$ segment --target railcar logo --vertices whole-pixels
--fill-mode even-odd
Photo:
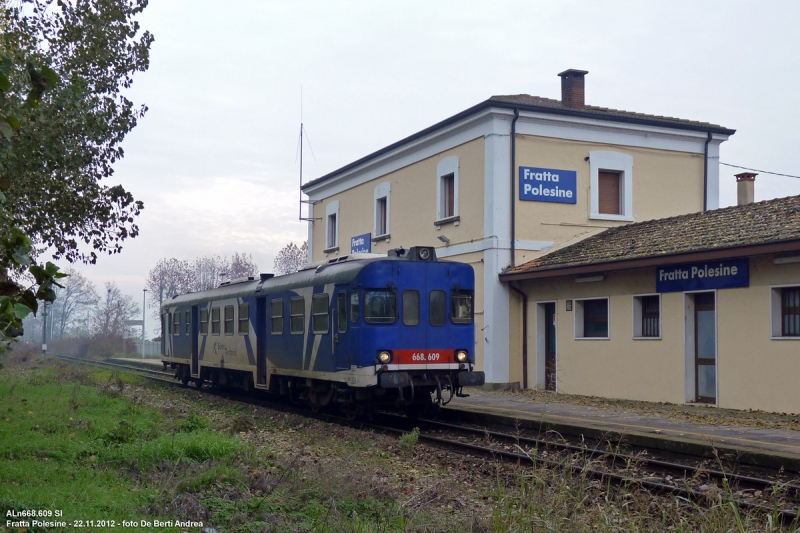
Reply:
[[[519,167],[519,196],[520,200],[577,204],[576,171],[530,167]]]

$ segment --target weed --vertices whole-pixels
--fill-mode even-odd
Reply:
[[[255,428],[255,422],[252,416],[246,415],[239,415],[234,418],[231,424],[230,431],[231,435],[232,434],[249,431]]]
[[[418,427],[416,427],[409,433],[407,433],[399,437],[399,447],[402,451],[408,455],[412,455],[415,447],[418,442],[419,438],[420,431]]]
[[[189,433],[203,429],[206,429],[208,426],[208,420],[205,418],[195,413],[191,413],[183,422],[181,426],[181,431]]]

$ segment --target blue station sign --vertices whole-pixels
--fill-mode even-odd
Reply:
[[[656,269],[656,292],[672,292],[745,287],[749,287],[749,261],[746,257],[738,259],[725,260],[661,267]]]
[[[351,238],[351,249],[350,253],[371,253],[371,233],[367,233],[361,235],[355,236]]]
[[[577,182],[576,171],[530,167],[519,167],[519,200],[577,204]]]

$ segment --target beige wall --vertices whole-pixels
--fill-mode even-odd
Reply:
[[[537,301],[557,301],[557,384],[559,392],[595,396],[680,404],[686,401],[686,363],[683,292],[663,293],[661,303],[661,339],[633,339],[633,295],[655,293],[655,268],[609,273],[605,281],[579,284],[572,277],[524,282],[519,285],[529,296],[528,326],[529,384],[537,384]],[[800,265],[774,265],[769,257],[751,259],[750,288],[717,290],[718,366],[718,405],[725,408],[752,409],[780,412],[800,412],[800,388],[796,384],[800,372],[800,339],[771,340],[770,285],[800,284]],[[575,312],[566,312],[565,300],[609,296],[609,339],[574,339]]]
[[[636,222],[696,212],[703,210],[703,154],[697,154],[527,136],[517,136],[517,165],[577,171],[577,204],[524,201],[517,200],[517,239],[524,240],[553,241],[557,248],[591,235],[605,228],[629,223],[590,219],[590,164],[584,159],[593,151],[613,151],[633,157],[632,185],[633,189],[633,214]],[[540,256],[542,252],[519,251],[516,260],[523,263]]]
[[[339,255],[350,254],[350,237],[366,233],[374,233],[374,188],[385,182],[391,182],[390,213],[390,242],[382,241],[373,243],[372,252],[381,254],[399,246],[442,246],[436,235],[445,234],[454,245],[483,237],[484,157],[484,142],[482,138],[469,142],[327,198],[322,202],[314,206],[314,216],[323,218],[313,224],[313,260],[325,259],[326,206],[333,201],[339,201]],[[437,216],[437,163],[450,156],[459,156],[459,225],[450,223],[437,230],[434,224]],[[329,253],[328,258],[336,256]]]

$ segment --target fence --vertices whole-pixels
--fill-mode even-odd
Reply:
[[[160,342],[146,340],[144,343],[144,354],[146,358],[156,358],[160,356]],[[141,340],[128,339],[126,345],[126,353],[132,357],[141,356],[142,352],[141,346],[142,342]]]

